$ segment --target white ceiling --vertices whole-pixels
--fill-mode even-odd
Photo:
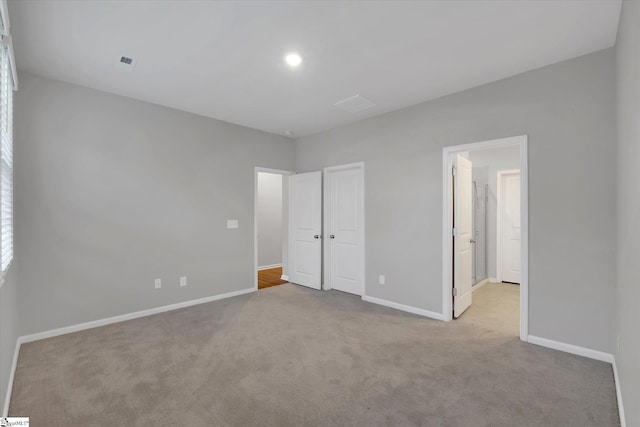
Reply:
[[[291,130],[296,138],[391,111],[614,45],[621,5],[620,0],[570,1],[389,1],[385,2],[329,1],[106,1],[43,1],[9,0],[9,9],[18,69],[278,134]],[[357,93],[376,103],[377,107],[351,114],[332,105]],[[305,58],[300,69],[291,69],[282,61],[286,52],[297,51]],[[133,57],[137,63],[133,72],[117,66],[121,56]]]

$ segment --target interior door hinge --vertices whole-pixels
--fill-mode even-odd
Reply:
[[[452,289],[452,294],[453,296],[457,296],[457,289],[455,288]]]
[[[452,166],[452,175],[455,176],[456,176],[456,167],[454,166]]]
[[[456,228],[454,228],[456,227],[452,228],[452,236],[454,236],[455,238],[456,234]]]

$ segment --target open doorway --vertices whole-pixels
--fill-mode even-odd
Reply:
[[[287,189],[289,172],[262,168],[255,168],[255,276],[257,289],[263,289],[287,283],[288,279],[286,272],[288,246],[287,219]]]
[[[443,152],[444,178],[443,265],[443,303],[445,320],[455,319],[500,330],[527,340],[528,329],[527,224],[527,167],[526,136],[522,136],[445,148]]]

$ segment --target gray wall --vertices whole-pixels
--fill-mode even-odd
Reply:
[[[603,351],[613,351],[615,252],[615,176],[615,153],[612,149],[615,139],[615,70],[614,49],[607,49],[429,102],[301,139],[297,143],[297,169],[303,173],[327,166],[359,161],[365,161],[366,235],[366,291],[368,295],[436,312],[442,312],[442,147],[525,134],[529,135],[530,271],[530,334]],[[378,274],[386,274],[387,285],[378,285]]]
[[[488,167],[488,176],[489,194],[487,206],[487,256],[488,278],[497,278],[496,264],[497,256],[497,172],[503,170],[520,169],[520,157],[519,147],[515,146],[488,150],[481,150],[469,152],[469,158],[472,162],[474,167],[484,166]]]
[[[17,317],[18,313],[16,264],[15,259],[5,276],[5,281],[3,285],[0,289],[0,411],[4,404],[10,372],[12,364],[15,347],[19,332]]]
[[[640,324],[640,270],[638,269],[640,232],[639,224],[640,214],[640,180],[638,172],[640,161],[640,2],[625,1],[623,5],[617,41],[618,155],[618,199],[617,212],[618,232],[617,251],[618,255],[617,330],[619,341],[616,357],[627,422],[627,426],[640,426],[640,370],[638,366],[640,359],[640,342],[638,328]]]
[[[258,267],[267,266],[282,263],[283,257],[283,182],[282,175],[269,173],[260,172],[258,175],[258,205],[257,209],[258,235]]]
[[[253,255],[254,166],[290,170],[294,168],[294,142],[288,139],[210,119],[20,72],[20,87],[15,100],[15,148],[17,239],[17,253],[20,281],[19,319],[22,335],[174,303],[254,287]],[[226,230],[226,219],[239,219],[239,229]],[[178,281],[182,275],[188,276],[188,286],[180,289]],[[162,290],[154,290],[154,278],[163,278]]]

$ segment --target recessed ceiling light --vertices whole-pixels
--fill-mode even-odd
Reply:
[[[295,67],[299,66],[302,62],[302,57],[299,55],[295,53],[289,53],[285,58],[286,63],[291,67]]]

